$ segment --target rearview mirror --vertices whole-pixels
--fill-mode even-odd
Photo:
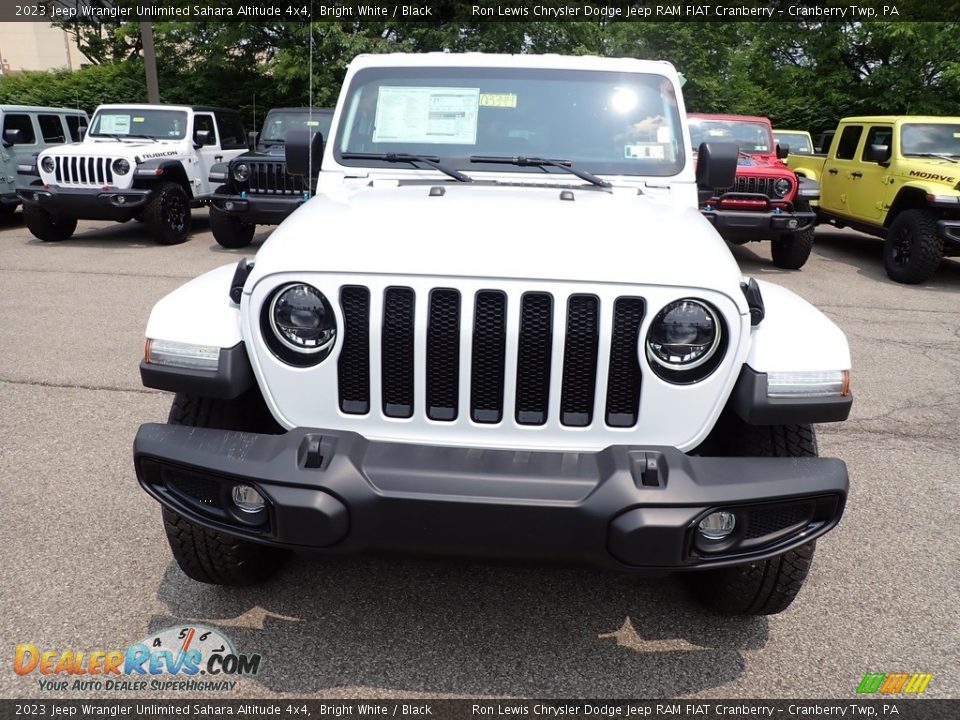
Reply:
[[[698,158],[696,170],[696,180],[699,187],[710,189],[721,189],[730,187],[734,184],[739,156],[739,147],[737,143],[729,142],[705,142],[700,144],[698,151]]]
[[[778,159],[784,159],[788,157],[790,150],[789,144],[777,144],[776,151],[776,155]]]
[[[867,148],[864,154],[864,161],[872,163],[883,163],[890,159],[890,146],[881,144],[870,144]]]
[[[323,145],[323,135],[319,131],[299,130],[292,130],[286,134],[285,143],[285,157],[288,173],[292,175],[306,178],[312,182],[321,165]]]

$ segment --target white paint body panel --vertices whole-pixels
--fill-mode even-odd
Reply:
[[[240,308],[229,299],[229,289],[236,267],[234,263],[217,268],[195,278],[160,300],[151,311],[146,330],[147,338],[226,348],[232,347],[243,340],[240,323]]]

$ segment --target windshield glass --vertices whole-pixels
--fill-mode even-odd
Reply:
[[[306,110],[302,112],[273,112],[268,115],[261,133],[260,142],[264,144],[280,143],[285,142],[286,135],[292,130],[301,130],[312,129],[321,132],[325,139],[328,136],[332,117],[332,113],[328,112],[321,113],[315,112],[310,116]]]
[[[811,154],[813,151],[809,138],[803,133],[797,133],[775,132],[774,135],[776,143],[782,146],[787,145],[791,153],[796,154]]]
[[[901,136],[901,151],[903,155],[920,154],[932,154],[952,156],[960,156],[960,124],[939,123],[935,124],[911,124],[902,125]]]
[[[661,75],[548,69],[419,67],[415,68],[370,68],[357,73],[350,87],[334,147],[334,157],[343,165],[384,167],[387,163],[370,159],[343,159],[343,153],[410,153],[437,157],[448,166],[468,170],[533,173],[562,172],[548,167],[525,167],[469,162],[471,156],[522,156],[569,160],[576,167],[593,173],[670,176],[683,169],[685,157],[680,120],[672,84]]]
[[[158,139],[183,139],[186,135],[187,115],[184,111],[113,108],[96,112],[89,134],[95,137],[125,136],[146,137]]]
[[[772,139],[770,130],[765,124],[750,121],[721,120],[690,117],[690,130],[692,146],[696,150],[702,142],[736,142],[742,152],[751,153],[772,153]]]

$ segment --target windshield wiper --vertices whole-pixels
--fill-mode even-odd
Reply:
[[[474,155],[469,158],[470,162],[475,163],[509,164],[524,167],[556,167],[572,174],[596,186],[608,189],[612,188],[612,184],[593,174],[573,167],[572,161],[566,160],[519,156],[494,156]]]
[[[406,153],[377,153],[355,152],[345,152],[340,156],[344,159],[369,160],[381,160],[387,162],[403,162],[412,163],[421,162],[434,168],[460,182],[473,182],[472,178],[457,170],[446,166],[439,162],[439,157]]]
[[[955,163],[959,161],[950,155],[926,152],[923,153],[902,153],[906,156],[924,157],[940,159],[949,161]]]

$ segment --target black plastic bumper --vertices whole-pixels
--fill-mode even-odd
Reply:
[[[154,191],[148,189],[134,188],[123,190],[116,189],[106,190],[95,188],[65,188],[54,186],[32,186],[18,191],[18,195],[25,205],[41,207],[52,214],[83,219],[124,221],[130,219],[150,201]]]
[[[245,221],[255,224],[279,224],[289,215],[306,201],[301,195],[285,195],[267,196],[256,194],[249,194],[245,196],[224,194],[212,194],[209,199],[211,205],[222,212],[235,215]]]
[[[714,226],[723,238],[737,240],[774,240],[785,234],[801,232],[814,227],[816,220],[815,212],[804,211],[786,212],[733,210],[712,209],[701,208],[701,212]]]
[[[826,533],[840,520],[849,484],[845,464],[837,459],[692,457],[670,447],[613,446],[596,453],[537,452],[425,446],[368,441],[356,433],[298,428],[280,436],[147,423],[140,428],[133,447],[137,477],[147,493],[197,524],[262,543],[332,552],[375,550],[582,563],[626,570],[654,572],[733,565],[772,556]],[[732,538],[712,545],[697,538],[696,526],[705,515],[719,508],[736,512],[738,522]],[[267,500],[267,510],[253,519],[231,504],[231,489],[236,482],[253,485]]]
[[[948,220],[939,220],[937,224],[940,237],[944,240],[944,245],[945,253],[953,256],[960,255],[960,220]]]

